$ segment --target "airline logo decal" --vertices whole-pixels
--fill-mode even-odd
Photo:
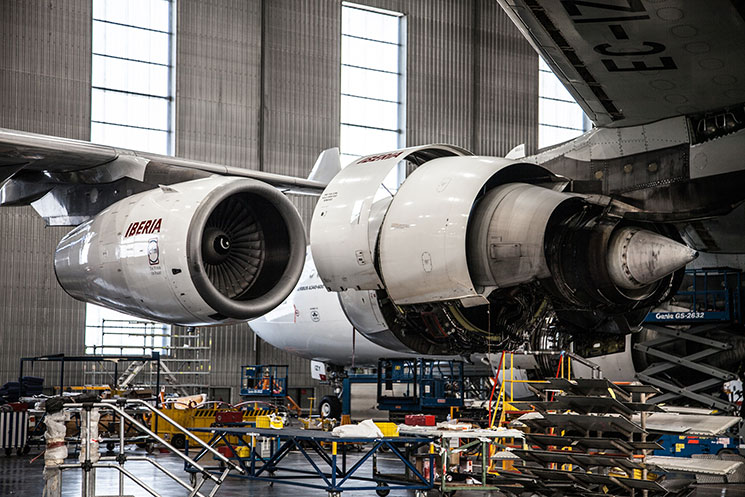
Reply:
[[[404,151],[393,152],[384,154],[376,155],[365,157],[357,161],[357,164],[361,164],[371,162],[390,159],[395,158],[402,154]]]
[[[129,225],[126,231],[124,236],[125,238],[141,234],[148,234],[159,233],[161,228],[162,218],[158,218],[145,221],[134,222]]]
[[[158,239],[151,239],[148,243],[148,261],[151,266],[159,264],[159,254]]]

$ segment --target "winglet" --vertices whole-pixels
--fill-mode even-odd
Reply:
[[[328,184],[334,176],[341,170],[339,148],[335,147],[322,151],[315,163],[308,177],[308,179]]]
[[[504,157],[507,159],[514,159],[512,160],[524,158],[526,156],[525,149],[525,143],[518,145],[508,152],[508,154]]]

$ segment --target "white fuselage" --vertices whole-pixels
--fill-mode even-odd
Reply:
[[[276,347],[305,358],[342,366],[361,365],[376,365],[379,358],[400,357],[413,357],[412,355],[390,350],[375,344],[356,331],[347,318],[341,306],[337,293],[327,291],[317,273],[310,250],[307,250],[306,262],[298,284],[288,298],[279,306],[262,317],[249,322],[250,326],[261,339]]]

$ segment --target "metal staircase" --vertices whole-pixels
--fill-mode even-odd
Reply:
[[[86,497],[96,496],[96,472],[103,471],[118,476],[118,496],[125,497],[125,482],[138,487],[147,494],[157,497],[174,494],[181,487],[192,497],[213,497],[231,472],[245,476],[246,470],[165,414],[163,410],[154,408],[149,402],[133,399],[99,399],[77,403],[77,399],[71,397],[63,407],[63,411],[48,412],[46,416],[47,432],[45,436],[49,439],[60,432],[64,435],[64,424],[72,412],[79,416],[81,429],[78,441],[81,448],[79,460],[66,459],[67,451],[66,447],[60,459],[45,458],[45,479],[44,495],[51,497],[63,496],[63,471],[81,470],[79,495]],[[189,482],[168,469],[154,456],[128,451],[125,446],[129,430],[148,437],[176,457],[180,458],[188,469]],[[195,459],[177,448],[141,420],[143,414],[160,419],[160,423],[166,423],[199,450]],[[117,427],[118,449],[115,454],[99,452],[99,423],[102,415],[112,419],[112,425]],[[145,474],[150,477],[159,471],[172,481],[158,489],[149,486],[139,475]],[[213,471],[196,460],[205,455],[219,462],[219,471]],[[64,494],[71,493],[72,488],[66,488]],[[130,461],[139,463],[133,466]],[[50,425],[56,430],[51,432]]]
[[[117,380],[117,386],[121,389],[127,388],[137,375],[144,369],[146,365],[145,361],[137,361],[129,364],[128,368],[127,368]]]
[[[137,361],[130,363],[128,367],[117,380],[117,385],[119,389],[125,389],[129,387],[140,372],[142,372],[149,365],[144,361]],[[181,395],[186,396],[190,394],[185,388],[179,384],[179,381],[174,374],[161,358],[159,361],[160,372],[168,384],[176,390]]]

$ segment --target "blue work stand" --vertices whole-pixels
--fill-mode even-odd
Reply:
[[[419,497],[435,486],[435,454],[429,448],[434,439],[427,436],[364,438],[341,438],[320,430],[303,430],[295,428],[276,429],[245,427],[211,427],[193,429],[193,431],[213,433],[208,443],[213,449],[222,443],[229,448],[229,454],[236,455],[241,453],[240,447],[249,447],[250,454],[246,457],[230,457],[245,471],[245,475],[231,474],[236,477],[324,490],[331,496],[336,496],[345,491],[375,490],[379,496],[386,496],[392,489],[414,490]],[[401,462],[404,473],[385,474],[378,471],[377,458],[378,452],[387,450],[387,461]],[[274,437],[278,441],[269,457],[261,457],[258,448],[260,437]],[[293,465],[284,459],[294,451],[302,455],[309,469],[300,469],[296,461]],[[417,455],[429,461],[429,474],[425,477],[412,461]],[[361,474],[362,467],[368,460],[372,460],[372,474],[368,477]],[[353,446],[362,452],[355,451],[356,460],[348,461],[348,449]],[[211,467],[201,462],[209,471],[220,473],[225,470],[219,466]],[[198,462],[209,452],[202,450],[193,459]],[[187,463],[185,467],[186,472],[196,473],[196,469]],[[419,450],[426,446],[426,454]],[[185,450],[188,456],[189,449],[188,444]]]

